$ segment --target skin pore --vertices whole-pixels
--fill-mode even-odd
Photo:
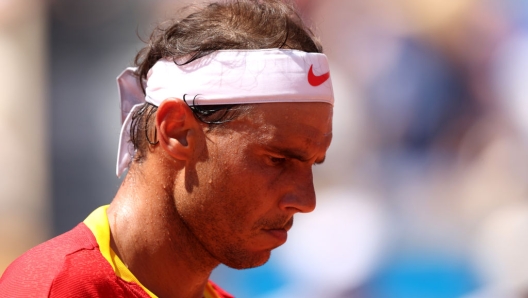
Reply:
[[[235,268],[249,268],[262,265],[269,259],[271,250],[283,244],[292,225],[294,214],[309,212],[316,208],[312,174],[312,165],[323,162],[332,136],[332,106],[326,103],[269,103],[252,105],[249,112],[212,130],[195,118],[187,105],[179,99],[168,99],[160,105],[156,114],[156,125],[159,144],[151,147],[147,156],[141,164],[134,162],[108,211],[112,238],[111,247],[143,285],[160,297],[201,297],[211,271],[220,263]]]

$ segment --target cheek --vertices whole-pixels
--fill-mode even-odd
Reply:
[[[217,172],[218,174],[211,185],[211,192],[214,197],[211,205],[218,217],[222,217],[225,222],[229,224],[230,228],[239,230],[248,228],[247,225],[253,225],[270,207],[267,203],[269,185],[263,177],[263,173],[258,168],[254,168],[246,163],[240,162],[236,163],[226,163],[224,168]]]
[[[216,219],[222,221],[232,229],[237,230],[248,229],[248,225],[252,226],[272,209],[275,201],[279,195],[277,188],[281,172],[276,168],[265,165],[263,161],[252,155],[249,149],[243,145],[239,145],[238,149],[227,150],[235,141],[220,146],[220,142],[210,148],[210,176],[203,181],[207,186],[208,198],[210,210],[215,213]]]
[[[215,211],[217,213],[223,213],[225,218],[234,223],[245,221],[251,208],[250,204],[251,199],[254,195],[251,190],[252,188],[250,181],[243,178],[247,177],[239,171],[232,171],[228,167],[221,172],[216,181],[211,184],[211,206]]]

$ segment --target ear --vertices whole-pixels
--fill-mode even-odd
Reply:
[[[160,104],[156,113],[156,126],[158,135],[158,139],[161,146],[169,155],[178,160],[184,161],[191,159],[195,150],[197,133],[197,129],[201,128],[188,105],[183,100],[172,98],[168,98]]]

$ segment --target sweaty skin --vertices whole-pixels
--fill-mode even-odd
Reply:
[[[156,116],[156,123],[159,144],[152,147],[146,159],[140,163],[133,163],[125,180],[108,211],[112,237],[112,248],[144,286],[160,297],[201,297],[211,271],[220,263],[235,268],[249,268],[262,265],[269,259],[271,250],[283,244],[292,225],[294,213],[312,212],[316,204],[312,173],[312,165],[323,162],[332,137],[332,105],[325,103],[269,103],[252,105],[249,111],[234,120],[213,129],[195,119],[187,105],[179,99],[168,99],[159,106]]]

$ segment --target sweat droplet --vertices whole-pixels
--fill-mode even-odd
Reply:
[[[212,179],[211,179],[207,182],[210,184],[212,184]]]

